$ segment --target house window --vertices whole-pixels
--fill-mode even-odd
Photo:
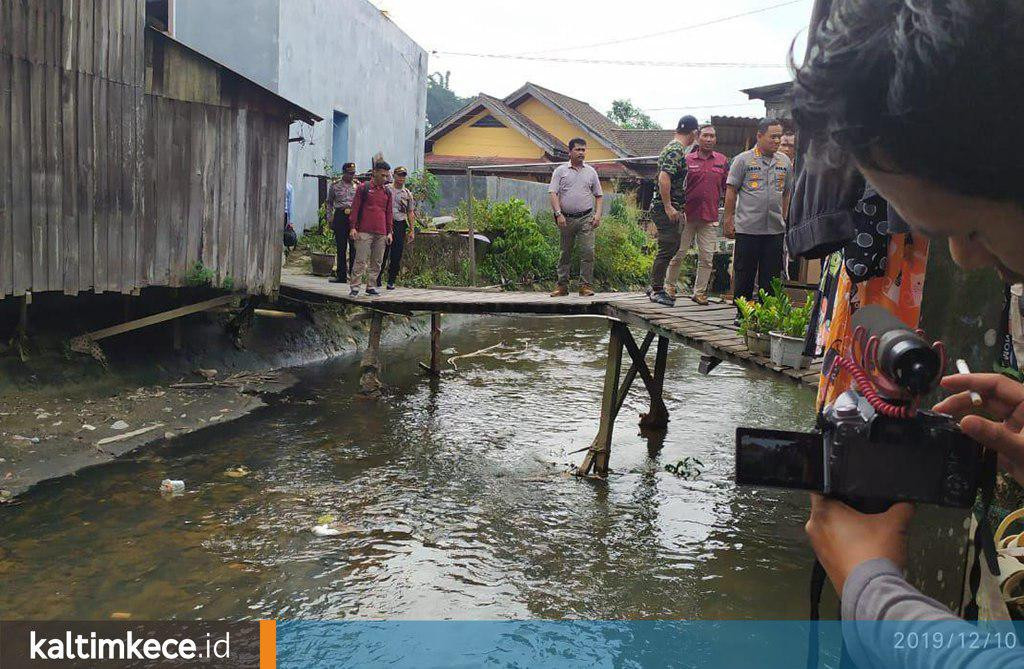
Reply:
[[[472,123],[472,127],[502,128],[506,126],[489,114]]]
[[[349,138],[348,115],[338,111],[334,111],[333,116],[332,159],[332,165],[334,170],[341,171],[341,166],[348,161],[348,142]]]

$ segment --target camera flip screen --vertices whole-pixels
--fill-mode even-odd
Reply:
[[[736,435],[736,480],[738,484],[822,491],[824,486],[823,452],[821,434],[764,429],[738,428]]]

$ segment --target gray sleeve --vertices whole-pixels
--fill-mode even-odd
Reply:
[[[843,636],[852,659],[862,668],[875,667],[917,669],[1005,669],[1024,666],[1024,648],[1011,649],[996,646],[972,648],[970,643],[962,644],[959,639],[976,635],[980,629],[960,619],[938,602],[923,595],[906,582],[895,564],[888,559],[873,559],[858,565],[845,582],[842,595]],[[894,635],[900,627],[877,624],[873,621],[916,623],[905,628],[924,635],[941,629],[942,638],[950,641],[941,649],[928,652],[912,652],[898,646]]]
[[[743,182],[745,174],[745,161],[742,154],[738,154],[733,159],[729,169],[727,180],[727,184],[739,189]]]
[[[599,176],[596,170],[592,170],[592,194],[596,197],[603,197],[603,192]]]
[[[556,167],[552,174],[548,189],[549,193],[558,193],[558,185],[562,172],[564,166],[560,166]]]

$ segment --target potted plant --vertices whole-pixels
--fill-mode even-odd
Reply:
[[[333,270],[336,251],[335,235],[329,226],[318,226],[318,229],[308,230],[303,234],[301,242],[310,254],[312,274],[316,276],[330,276]]]
[[[773,284],[772,307],[775,311],[774,327],[770,333],[771,341],[771,361],[778,366],[786,366],[800,369],[808,366],[811,360],[804,354],[804,339],[810,319],[813,303],[812,297],[808,296],[803,306],[794,308],[790,299],[781,287],[781,282],[776,280]]]
[[[751,353],[764,357],[768,357],[770,353],[770,340],[769,333],[773,326],[770,312],[765,306],[763,302],[752,301],[742,297],[738,297],[735,302],[740,314],[740,325],[738,331],[744,337],[748,349]]]

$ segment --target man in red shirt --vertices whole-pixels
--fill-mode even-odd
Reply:
[[[368,295],[379,295],[374,283],[379,274],[386,246],[392,241],[393,227],[393,205],[391,189],[386,186],[391,166],[385,162],[381,161],[374,164],[371,181],[364,183],[357,189],[353,200],[350,237],[355,241],[356,251],[353,273],[350,279],[350,296],[354,297],[358,295],[362,282],[366,278]]]
[[[685,217],[681,224],[681,243],[678,251],[669,264],[666,277],[665,290],[674,298],[683,259],[695,239],[698,251],[698,267],[691,300],[702,305],[708,304],[706,294],[712,270],[714,247],[718,237],[718,217],[719,203],[724,192],[729,168],[729,161],[723,154],[713,150],[717,142],[715,128],[709,124],[700,126],[697,149],[686,154],[687,170],[685,212]]]

